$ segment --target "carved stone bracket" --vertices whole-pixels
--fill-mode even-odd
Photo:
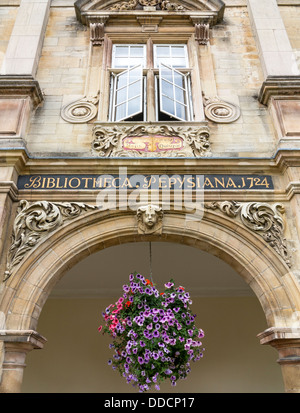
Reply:
[[[122,126],[116,124],[112,126],[106,126],[98,125],[94,127],[93,132],[94,139],[92,143],[92,152],[101,157],[206,157],[211,155],[210,151],[209,132],[207,126],[202,124],[194,126],[175,126],[155,124],[135,125],[129,124]],[[172,141],[168,150],[157,148],[161,139],[170,138],[171,141],[177,139],[177,142],[181,142],[181,146],[176,150],[172,150]],[[141,138],[135,149],[126,147],[123,140],[127,138],[132,138],[132,141],[137,138]],[[152,150],[147,150],[147,144],[143,142],[143,139],[153,139],[157,140],[156,147]]]
[[[218,97],[212,98],[204,98],[204,108],[206,117],[210,120],[217,123],[230,123],[236,121],[240,116],[240,108],[232,103],[226,102],[222,100]]]
[[[138,231],[139,234],[162,234],[162,227],[163,211],[161,207],[154,205],[145,205],[147,206],[142,206],[137,209]]]
[[[198,43],[200,45],[207,45],[209,41],[209,23],[197,22],[195,25],[195,39]]]
[[[90,35],[90,40],[93,46],[98,45],[102,45],[104,40],[104,32],[105,24],[108,18],[108,16],[102,17],[104,16],[101,17],[92,19],[89,19]]]
[[[79,216],[82,212],[90,210],[97,209],[97,206],[93,206],[81,203],[69,202],[71,203],[56,203],[45,201],[41,201],[30,203],[26,200],[22,200],[19,205],[18,212],[14,222],[12,238],[12,244],[9,250],[8,255],[4,282],[10,277],[15,266],[21,262],[26,254],[51,233],[66,222]]]
[[[85,123],[95,118],[97,114],[98,108],[97,104],[99,100],[99,92],[97,96],[91,97],[84,97],[80,99],[70,103],[62,107],[61,112],[61,117],[66,121],[70,123]]]
[[[266,203],[255,202],[243,203],[232,201],[224,201],[222,202],[215,202],[205,203],[204,207],[207,209],[211,209],[215,210],[218,209],[223,213],[232,218],[239,216],[240,220],[246,227],[260,235],[267,243],[270,246],[279,254],[289,267],[291,267],[290,259],[287,248],[286,240],[284,237],[284,222],[281,215],[284,211],[284,206],[280,204],[270,205]]]

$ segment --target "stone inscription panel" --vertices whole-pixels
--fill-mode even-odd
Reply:
[[[234,175],[214,174],[198,175],[194,174],[186,175],[157,175],[153,174],[141,175],[118,175],[114,174],[96,175],[82,175],[84,174],[68,175],[59,174],[57,175],[23,175],[18,178],[18,190],[29,190],[33,191],[38,190],[98,190],[111,188],[114,189],[147,189],[151,188],[156,189],[162,189],[179,190],[185,189],[224,190],[274,190],[272,177],[268,175]]]

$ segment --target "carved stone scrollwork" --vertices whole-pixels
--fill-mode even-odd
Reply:
[[[98,108],[97,104],[99,100],[99,93],[97,96],[91,97],[84,97],[78,100],[64,106],[61,110],[61,116],[66,122],[73,123],[85,123],[95,118],[97,114]]]
[[[152,233],[161,234],[162,232],[162,227],[163,211],[161,207],[154,205],[143,206],[138,208],[137,212],[138,228],[138,233],[141,234],[154,234]]]
[[[97,206],[93,206],[81,203],[70,202],[60,203],[41,201],[30,203],[26,200],[22,200],[19,205],[18,212],[14,222],[12,238],[12,244],[8,253],[7,265],[5,273],[5,282],[11,275],[14,267],[22,261],[26,253],[33,249],[40,241],[44,239],[52,232],[69,220],[76,218],[84,211],[97,209]]]
[[[287,248],[286,241],[284,237],[284,222],[281,215],[284,211],[284,206],[280,204],[270,205],[266,203],[253,202],[245,203],[241,203],[233,201],[225,201],[223,202],[211,202],[204,205],[206,209],[211,209],[215,210],[218,209],[223,213],[232,218],[239,216],[242,223],[251,230],[257,233],[279,254],[289,267],[291,267],[291,263]]]
[[[156,6],[158,9],[168,11],[182,11],[186,10],[186,8],[179,4],[175,2],[172,2],[168,0],[130,0],[126,1],[122,1],[114,5],[109,8],[110,11],[116,11],[133,10],[137,8],[138,6],[149,7],[154,7],[155,10]]]
[[[217,123],[230,123],[236,121],[240,116],[240,111],[239,107],[231,103],[224,101],[217,97],[212,98],[204,98],[204,108],[206,117],[210,120]]]
[[[121,126],[117,125],[111,126],[95,126],[93,130],[94,139],[92,143],[92,152],[101,157],[206,157],[211,155],[210,151],[209,132],[207,126],[203,125],[193,127],[185,126],[154,125],[145,125]],[[156,139],[156,145],[153,150],[139,149],[138,144],[136,149],[124,147],[124,139],[129,138],[135,139],[140,137],[139,145],[147,147],[147,143],[142,142],[143,139]],[[178,142],[182,142],[178,150],[172,150],[172,142],[169,146],[170,150],[156,149],[164,138],[169,138]]]

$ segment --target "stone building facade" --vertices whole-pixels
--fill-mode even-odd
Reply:
[[[1,239],[0,366],[0,387],[2,392],[20,392],[27,352],[44,347],[45,339],[37,329],[40,313],[54,285],[71,266],[93,252],[126,242],[165,241],[190,245],[216,255],[231,265],[252,289],[263,308],[268,328],[259,334],[260,343],[276,348],[286,392],[300,392],[300,215],[299,211],[300,89],[300,46],[299,35],[300,5],[299,1],[263,0],[185,0],[181,1],[141,0],[78,0],[74,3],[65,0],[0,0],[0,72]]]

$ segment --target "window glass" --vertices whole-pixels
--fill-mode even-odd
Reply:
[[[164,113],[170,116],[179,120],[189,120],[188,92],[187,83],[187,76],[177,71],[171,67],[161,64],[160,66],[159,75],[160,85],[159,89],[160,103],[160,110]]]
[[[188,68],[188,62],[186,45],[154,45],[154,67],[158,68],[161,62],[162,63],[172,67],[181,68]]]
[[[112,66],[114,68],[122,68],[126,69],[137,65],[141,65],[145,68],[145,57],[146,55],[145,50],[145,45],[113,45]]]
[[[143,84],[142,67],[140,64],[139,66],[129,69],[119,74],[115,78],[115,88],[113,94],[113,120],[118,121],[123,120],[129,117],[135,116],[143,111]]]

